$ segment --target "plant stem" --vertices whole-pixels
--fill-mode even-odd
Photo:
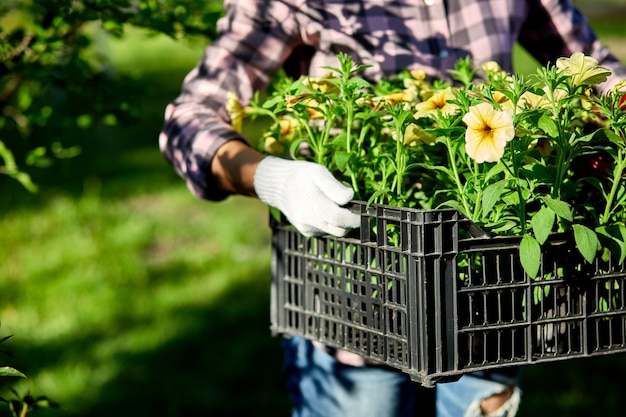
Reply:
[[[616,166],[613,173],[613,177],[611,190],[606,200],[606,204],[604,212],[600,219],[600,225],[606,225],[609,221],[612,210],[612,204],[622,179],[622,175],[623,171],[626,167],[626,160],[624,159],[623,152],[619,148],[618,153],[616,160],[617,160]]]
[[[523,195],[522,190],[520,183],[521,179],[519,175],[519,169],[516,157],[515,156],[515,151],[513,141],[509,142],[510,151],[512,156],[513,169],[504,163],[503,165],[507,171],[515,181],[519,202],[518,215],[520,223],[521,233],[522,235],[526,233],[526,216],[525,207],[526,201]]]
[[[343,97],[346,101],[346,152],[350,154],[352,150],[351,141],[352,143],[352,128],[354,113],[353,103],[354,97],[352,94],[348,95],[345,90],[346,86],[344,85],[342,88],[344,97]],[[349,175],[351,180],[353,189],[356,190],[358,189],[358,183],[355,172],[352,169],[348,168]]]
[[[351,101],[352,97],[343,96],[346,101],[346,150],[349,154],[351,151],[352,132],[353,114],[353,109]]]
[[[482,192],[484,188],[484,184],[481,184],[481,186],[477,187],[477,194],[474,206],[473,218],[478,220],[480,213],[480,207],[482,206],[480,203],[482,199]],[[482,181],[483,177],[478,175],[479,168],[479,164],[474,160],[472,175],[474,179],[478,181]]]
[[[570,155],[571,147],[569,141],[562,137],[563,133],[562,134],[563,129],[559,125],[559,139],[558,137],[559,148],[557,154],[556,152],[557,158],[556,170],[557,169],[555,180],[553,184],[552,197],[559,200],[561,193],[561,187],[563,183],[563,179],[566,173],[569,166]]]
[[[453,179],[457,187],[465,213],[470,218],[472,212],[467,201],[465,194],[463,185],[460,180],[456,162],[456,158],[452,148],[452,142],[450,138],[446,136],[445,140],[446,142],[446,146],[448,153],[448,155],[453,172]],[[469,219],[474,221],[477,219],[471,218]]]
[[[330,132],[335,120],[332,109],[326,109],[327,113],[325,116],[326,122],[324,128],[321,133],[320,140],[316,144],[315,154],[317,163],[326,166],[330,166],[330,164],[326,164],[324,160],[326,156],[324,149],[325,145],[330,137]]]
[[[270,117],[273,121],[274,122],[278,122],[279,119],[274,111],[260,107],[249,107],[244,109],[244,114],[248,116],[266,116]]]

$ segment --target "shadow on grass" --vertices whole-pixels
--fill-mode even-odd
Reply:
[[[626,406],[625,384],[626,372],[626,355],[620,354],[548,363],[526,367],[523,374],[522,387],[524,393],[520,410],[519,417],[551,416],[584,417],[623,417]]]
[[[187,324],[165,343],[137,353],[117,353],[108,360],[119,372],[94,392],[94,387],[84,386],[84,396],[76,404],[62,404],[59,410],[42,410],[35,414],[45,416],[117,416],[288,416],[290,407],[282,372],[282,352],[279,338],[272,337],[269,330],[269,272],[243,278],[231,287],[216,301],[205,307],[187,305],[171,311],[178,321]],[[12,348],[30,369],[44,369],[51,366],[73,364],[97,368],[98,359],[88,357],[115,334],[85,331],[75,339],[65,340],[59,345],[31,346],[14,343]],[[121,334],[124,330],[135,331],[143,326],[155,325],[119,316],[117,325]]]
[[[117,373],[102,378],[107,382],[84,386],[84,394],[73,403],[62,404],[59,410],[39,410],[34,415],[75,417],[82,416],[277,416],[289,414],[289,403],[281,370],[282,356],[279,338],[272,337],[269,330],[269,271],[257,268],[244,277],[237,277],[219,298],[210,303],[182,305],[167,313],[176,316],[174,321],[184,323],[179,332],[162,343],[137,351],[115,352],[112,357],[96,357],[97,350],[120,334],[136,331],[144,326],[155,326],[156,318],[146,321],[121,314],[104,329],[86,329],[78,335],[43,345],[20,343],[17,336],[10,345],[18,368],[30,376],[57,367],[84,367],[97,378],[95,370],[104,362]],[[79,198],[89,193],[97,193],[102,199],[111,200],[157,191],[171,184],[186,187],[158,150],[158,137],[166,104],[179,93],[181,73],[147,75],[140,80],[129,99],[138,110],[137,118],[117,126],[96,126],[91,129],[66,129],[67,143],[80,145],[83,151],[77,158],[59,161],[51,168],[33,171],[33,175],[42,192],[31,195],[10,179],[0,178],[3,197],[0,202],[0,213],[17,212],[22,209],[37,208],[59,195]],[[166,270],[150,271],[155,282],[166,280],[174,282],[182,274],[186,274],[185,265],[166,265]],[[44,392],[32,392],[36,395],[49,395]]]

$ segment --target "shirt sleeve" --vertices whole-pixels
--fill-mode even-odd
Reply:
[[[279,69],[294,47],[297,38],[289,34],[281,21],[289,20],[290,8],[282,2],[246,1],[229,0],[225,2],[225,16],[218,21],[218,36],[205,50],[199,62],[184,79],[181,94],[165,109],[165,122],[159,137],[159,146],[161,151],[177,172],[186,182],[189,189],[197,197],[210,200],[221,200],[227,197],[228,193],[217,188],[210,172],[210,165],[217,149],[226,142],[232,140],[247,141],[230,125],[230,118],[226,110],[227,94],[233,92],[246,104],[255,91],[266,88],[273,74]]]
[[[520,33],[519,43],[543,65],[550,63],[554,64],[559,57],[569,56],[573,53],[579,51],[596,59],[600,65],[612,70],[612,74],[607,81],[599,86],[600,90],[607,91],[620,80],[626,79],[626,68],[607,48],[602,45],[584,15],[572,5],[571,0],[529,0],[529,13]]]

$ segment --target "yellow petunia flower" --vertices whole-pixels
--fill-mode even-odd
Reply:
[[[576,87],[583,84],[590,85],[595,85],[606,81],[611,72],[609,69],[598,65],[598,61],[590,56],[586,56],[580,52],[576,52],[568,58],[563,57],[558,59],[556,63],[556,67],[562,70],[564,74],[570,77],[572,86]]]
[[[513,139],[515,132],[512,115],[505,111],[500,111],[495,108],[489,103],[481,103],[477,105],[470,107],[469,111],[462,119],[467,126],[466,136],[465,137],[467,154],[478,163],[489,162],[498,162],[502,157],[507,143]]]
[[[420,68],[416,69],[413,69],[409,71],[412,77],[416,80],[423,81],[425,80],[427,75],[425,70]]]
[[[417,92],[415,88],[407,88],[407,89],[397,92],[387,94],[383,96],[374,98],[374,102],[379,103],[388,103],[392,104],[400,102],[409,103],[413,102],[417,100]]]
[[[282,154],[285,150],[284,145],[280,143],[277,139],[273,137],[268,135],[264,135],[263,140],[263,152],[274,155],[278,155]]]
[[[488,62],[484,62],[481,66],[481,69],[487,73],[489,73],[496,74],[501,72],[502,71],[500,65],[495,61],[486,61]]]
[[[558,106],[564,106],[565,104],[566,103],[561,103],[562,100],[566,100],[568,98],[569,94],[564,88],[557,88],[553,91],[551,92],[550,88],[547,87],[547,86],[542,89],[543,90],[545,94],[546,100],[548,103],[548,96],[549,98],[551,94],[552,95],[552,99],[557,105]],[[548,108],[551,108],[551,105],[549,105]]]
[[[421,127],[414,123],[410,123],[406,128],[404,134],[404,145],[412,147],[412,146],[416,146],[422,143],[427,144],[433,144],[436,140],[436,136],[424,131]]]
[[[613,86],[610,91],[610,94],[614,94],[614,93],[622,91],[626,91],[626,80],[621,80]]]
[[[281,142],[288,142],[294,139],[300,135],[301,129],[301,125],[300,120],[290,115],[285,115],[280,117],[278,123],[280,138]]]
[[[492,95],[495,101],[501,106],[502,110],[509,112],[510,114],[514,114],[514,105],[512,101],[505,95],[502,93],[498,91],[493,91]]]
[[[320,93],[327,94],[335,93],[339,93],[340,91],[337,85],[330,80],[334,79],[336,78],[333,73],[327,73],[321,77],[309,77],[303,80],[303,84],[309,88]]]
[[[449,87],[445,89],[435,91],[433,95],[427,100],[416,105],[416,112],[413,116],[417,119],[423,117],[427,117],[436,113],[439,112],[444,115],[452,115],[458,111],[458,105],[447,102],[456,98],[451,88]]]
[[[291,95],[285,95],[285,102],[288,107],[293,107],[299,104],[305,105],[310,119],[320,119],[324,118],[324,114],[317,109],[321,109],[321,104],[314,98],[310,94],[304,93],[305,94]]]
[[[534,92],[526,91],[520,96],[520,101],[523,107],[529,109],[550,109],[551,105],[549,101],[545,96],[533,93]]]
[[[241,104],[237,95],[232,92],[227,92],[227,98],[226,109],[231,119],[231,124],[234,130],[241,133],[242,129],[243,120],[245,112],[244,108]]]
[[[427,76],[426,72],[422,69],[414,69],[409,71],[411,76],[403,79],[403,84],[405,88],[413,88],[422,91],[422,90],[431,88],[431,85],[426,81]]]

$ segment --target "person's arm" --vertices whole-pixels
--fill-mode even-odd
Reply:
[[[160,137],[160,148],[195,195],[210,200],[220,200],[231,194],[255,196],[268,205],[278,208],[301,233],[308,235],[327,233],[339,236],[360,225],[360,217],[342,206],[353,198],[353,190],[337,181],[325,167],[311,162],[289,160],[264,156],[251,148],[242,136],[232,128],[226,108],[228,94],[233,93],[244,103],[257,91],[266,87],[272,74],[280,67],[298,42],[298,35],[289,36],[283,29],[289,16],[288,3],[259,0],[255,2],[226,2],[227,15],[218,25],[222,30],[217,40],[207,48],[201,62],[185,79],[182,94],[166,109],[166,122]]]
[[[550,63],[554,64],[558,58],[569,56],[575,52],[581,52],[596,59],[600,65],[609,69],[613,72],[607,81],[599,86],[600,90],[605,91],[609,89],[622,79],[626,79],[626,68],[608,49],[603,46],[590,26],[585,16],[573,6],[570,0],[528,0],[529,8],[528,16],[522,28],[519,39],[520,44],[543,65]]]
[[[297,34],[286,33],[277,15],[289,19],[285,14],[290,12],[285,3],[263,0],[247,1],[225,1],[225,15],[218,23],[219,35],[206,49],[199,63],[185,78],[181,93],[166,109],[165,121],[160,137],[160,149],[186,183],[193,194],[200,198],[211,200],[220,200],[232,193],[251,194],[250,182],[242,184],[241,180],[249,179],[251,155],[260,158],[252,150],[243,148],[247,143],[246,139],[232,128],[226,106],[228,93],[234,93],[243,104],[258,90],[263,90],[298,42]],[[238,168],[233,165],[242,160],[247,162],[244,167]],[[244,153],[234,158],[234,149]],[[220,152],[220,160],[214,160]]]
[[[246,144],[240,141],[233,140],[226,143],[217,150],[213,158],[211,165],[211,174],[215,179],[215,186],[221,190],[229,193],[250,196],[257,196],[254,187],[254,175],[258,165],[265,156],[256,151]]]

